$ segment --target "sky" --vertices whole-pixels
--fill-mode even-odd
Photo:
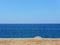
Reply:
[[[38,23],[36,24],[41,23],[60,23],[60,0],[0,0],[0,23]]]

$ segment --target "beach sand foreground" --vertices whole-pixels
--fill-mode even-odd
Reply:
[[[54,39],[40,39],[42,40],[38,39],[0,39],[0,45],[60,45],[60,39],[52,40]]]

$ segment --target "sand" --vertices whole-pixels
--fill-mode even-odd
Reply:
[[[0,45],[60,45],[60,39],[0,39]]]

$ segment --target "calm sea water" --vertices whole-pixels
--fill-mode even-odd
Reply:
[[[40,36],[44,38],[60,38],[60,24],[0,24],[0,38],[32,38],[36,36]]]

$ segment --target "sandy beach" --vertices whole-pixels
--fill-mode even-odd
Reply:
[[[0,45],[60,45],[60,39],[0,39]]]

